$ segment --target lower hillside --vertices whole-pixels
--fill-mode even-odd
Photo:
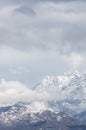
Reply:
[[[86,130],[86,123],[79,120],[63,113],[56,113],[49,111],[48,110],[35,113],[29,112],[27,108],[24,106],[17,104],[18,105],[10,106],[5,108],[1,108],[0,111],[0,130]]]

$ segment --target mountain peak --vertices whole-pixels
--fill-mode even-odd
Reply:
[[[86,104],[85,101],[86,103],[86,74],[85,72],[83,73],[76,71],[75,72],[62,75],[63,76],[45,76],[41,82],[36,88],[35,90],[39,93],[43,93],[44,92],[48,93],[50,97],[49,96],[48,102],[51,108],[55,110],[53,111],[57,111],[57,112],[61,110],[61,111],[72,114],[72,115],[77,113],[77,114],[81,112],[85,111],[86,107],[84,104]]]

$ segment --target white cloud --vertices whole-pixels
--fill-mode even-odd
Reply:
[[[38,112],[44,110],[53,110],[46,104],[48,103],[42,102],[36,102],[38,101],[34,102],[30,105],[29,109],[33,112]]]
[[[24,102],[31,103],[30,107],[32,108],[30,109],[36,108],[36,111],[38,107],[38,111],[40,109],[45,109],[47,106],[43,103],[45,102],[49,100],[50,100],[50,96],[49,94],[45,92],[41,93],[39,93],[34,90],[30,89],[20,82],[18,81],[6,81],[5,79],[1,79],[0,86],[0,106],[5,106],[14,104],[18,102]]]
[[[1,80],[0,87],[0,97],[1,101],[0,99],[0,105],[14,104],[15,102],[19,102],[18,101],[27,99],[27,95],[29,95],[29,100],[33,100],[31,98],[33,97],[30,95],[33,95],[33,92],[25,86],[19,82],[17,81],[9,81]]]
[[[69,63],[75,67],[79,67],[79,66],[84,64],[84,57],[80,54],[76,53],[72,53],[66,56],[65,57],[65,58]]]

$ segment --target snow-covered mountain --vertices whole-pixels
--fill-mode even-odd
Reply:
[[[75,118],[69,116],[69,115],[62,113],[56,113],[49,111],[48,110],[35,113],[30,112],[28,108],[28,105],[24,104],[19,104],[21,103],[17,104],[16,104],[12,106],[1,108],[0,109],[0,130],[21,130],[19,129],[24,130],[43,130],[47,129],[58,130],[62,129],[63,130],[85,130],[86,128],[86,123],[79,120]],[[4,108],[4,112],[3,110]]]
[[[86,73],[82,73],[75,71],[77,72],[65,74],[62,76],[48,76],[44,77],[40,84],[34,89],[40,93],[43,92],[47,92],[50,96],[50,100],[48,102],[49,106],[56,112],[61,111],[71,115],[76,115],[77,113],[77,115],[85,111],[86,111]]]
[[[6,129],[7,130],[12,127],[12,130],[16,130],[19,129],[26,130],[36,130],[36,126],[39,130],[42,128],[51,128],[51,124],[54,128],[53,129],[56,130],[55,128],[59,128],[57,129],[64,128],[61,130],[66,130],[66,129],[70,130],[73,128],[73,130],[76,130],[76,127],[73,127],[78,125],[79,129],[82,130],[82,128],[85,129],[86,129],[86,124],[84,127],[84,124],[78,120],[78,119],[86,121],[86,73],[75,72],[73,73],[64,74],[63,76],[45,76],[39,85],[38,85],[32,90],[36,95],[36,99],[35,99],[31,102],[32,101],[24,103],[26,102],[17,103],[13,105],[2,107],[0,107],[0,130]],[[68,124],[70,124],[72,128],[69,128]],[[14,127],[16,126],[17,128]],[[75,121],[75,125],[74,123]]]

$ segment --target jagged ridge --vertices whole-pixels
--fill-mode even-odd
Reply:
[[[45,92],[49,93],[50,96],[51,94],[51,100],[48,101],[49,106],[56,112],[61,111],[62,111],[73,116],[77,114],[77,115],[85,111],[86,109],[86,73],[82,73],[75,71],[77,72],[71,73],[73,74],[69,73],[62,76],[48,76],[44,77],[39,86],[38,86],[34,89],[39,92]],[[84,118],[82,117],[81,117],[82,119]]]

